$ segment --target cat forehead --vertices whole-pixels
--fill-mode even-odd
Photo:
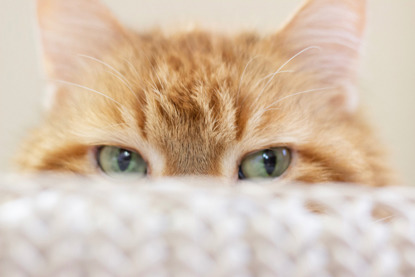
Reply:
[[[138,109],[137,118],[145,123],[141,124],[142,129],[149,128],[148,133],[158,136],[182,125],[181,135],[190,135],[188,131],[193,130],[196,137],[202,133],[208,134],[213,139],[227,137],[220,134],[226,133],[229,138],[241,137],[247,124],[256,125],[273,122],[278,123],[276,114],[283,114],[278,111],[261,114],[286,89],[296,90],[288,85],[289,79],[280,77],[280,81],[273,83],[275,70],[287,59],[274,56],[270,57],[258,47],[258,39],[256,35],[242,34],[231,38],[200,31],[165,36],[157,33],[149,35],[137,35],[135,43],[130,43],[110,54],[106,60],[101,60],[98,64],[93,60],[96,66],[93,72],[98,74],[90,76],[92,87],[109,94],[120,102],[133,103],[128,109]],[[188,126],[201,126],[199,131]],[[280,73],[289,73],[282,69]],[[152,122],[152,118],[158,119]],[[174,132],[168,136],[174,136]]]
[[[155,98],[164,103],[174,103],[178,109],[192,109],[192,106],[200,106],[210,102],[214,108],[224,101],[231,101],[258,92],[272,74],[287,58],[276,54],[270,55],[258,46],[261,42],[257,35],[246,33],[232,37],[228,37],[201,31],[194,31],[166,36],[159,34],[137,35],[137,40],[132,50],[131,44],[125,45],[126,49],[108,55],[110,65],[119,64],[119,73],[124,75],[128,81],[136,84],[134,90],[151,98]],[[275,86],[266,86],[265,89],[274,89],[275,93]],[[237,106],[244,103],[237,101]],[[289,71],[281,70],[283,74]],[[115,78],[113,82],[118,82]]]

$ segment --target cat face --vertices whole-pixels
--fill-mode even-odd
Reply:
[[[356,72],[365,20],[365,0],[308,0],[279,32],[263,37],[249,32],[230,36],[198,30],[168,34],[153,32],[138,34],[122,26],[101,3],[95,0],[38,0],[38,11],[46,74],[52,91],[46,120],[22,146],[18,160],[21,169],[28,171],[55,171],[85,174],[110,173],[128,171],[151,176],[211,175],[234,179],[252,177],[277,177],[282,179],[309,182],[339,181],[381,185],[388,183],[390,172],[384,161],[382,150],[362,116],[357,104]]]

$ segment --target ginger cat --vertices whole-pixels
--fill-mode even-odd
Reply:
[[[38,0],[38,14],[45,69],[51,87],[50,106],[43,124],[35,130],[22,146],[18,158],[20,169],[26,172],[53,171],[86,174],[104,173],[113,177],[124,175],[142,177],[197,175],[219,176],[234,179],[272,178],[313,183],[335,181],[380,186],[389,184],[392,176],[381,146],[362,114],[358,100],[357,71],[365,25],[365,0],[308,0],[285,25],[276,32],[265,37],[252,33],[243,33],[232,36],[199,30],[166,34],[159,32],[137,33],[121,25],[98,0]]]

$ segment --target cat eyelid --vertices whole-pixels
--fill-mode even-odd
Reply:
[[[288,143],[279,143],[277,144],[273,144],[268,146],[264,146],[253,148],[255,149],[247,152],[245,152],[239,157],[238,161],[239,165],[241,161],[247,156],[254,153],[265,150],[265,149],[280,148],[288,148],[292,153],[296,152],[295,150],[295,146],[292,145],[294,144]]]
[[[99,153],[99,149],[105,146],[117,147],[118,148],[124,149],[128,151],[137,153],[143,159],[147,166],[147,173],[149,174],[151,171],[151,166],[148,160],[145,155],[141,154],[143,153],[131,147],[125,146],[119,144],[109,143],[102,143],[104,144],[99,144],[92,146],[91,152],[94,158],[95,162],[95,167],[99,168],[99,166],[97,160],[97,154]]]
[[[297,163],[298,157],[298,151],[297,151],[295,146],[291,143],[275,143],[277,144],[272,144],[268,146],[254,148],[257,150],[251,150],[253,151],[246,152],[238,158],[238,159],[237,163],[238,169],[241,164],[244,158],[250,155],[267,149],[280,148],[286,148],[290,150],[291,157],[291,161],[290,164],[287,169],[281,176],[274,178],[275,179],[279,179],[287,177],[293,169]]]

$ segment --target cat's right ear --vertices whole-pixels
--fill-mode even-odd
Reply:
[[[342,92],[334,97],[329,96],[330,104],[337,110],[344,109],[351,113],[358,107],[357,78],[359,61],[366,24],[366,0],[306,0],[302,7],[297,11],[272,40],[285,55],[289,61],[293,60],[299,66],[299,70],[313,74],[316,80],[320,82],[322,86],[334,87]],[[321,95],[317,95],[320,102],[322,102]]]
[[[129,38],[126,31],[106,7],[97,0],[37,0],[37,13],[42,54],[45,71],[48,79],[70,82],[76,82],[78,77],[82,74],[82,61],[81,56],[88,56],[96,59],[100,59],[107,53]]]

